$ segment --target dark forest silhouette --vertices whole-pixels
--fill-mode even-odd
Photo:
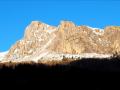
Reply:
[[[3,83],[8,83],[10,84],[11,82],[15,84],[31,84],[35,83],[39,84],[43,84],[48,85],[46,84],[51,84],[62,83],[60,84],[66,83],[63,85],[70,84],[79,84],[76,82],[82,83],[82,85],[89,85],[93,84],[98,85],[106,85],[106,83],[111,83],[110,80],[117,80],[119,81],[118,77],[120,77],[120,58],[117,56],[115,56],[110,59],[94,59],[96,58],[78,60],[74,61],[69,62],[71,63],[63,64],[47,65],[45,64],[27,63],[15,65],[14,67],[12,66],[1,65],[0,74],[0,81]],[[117,75],[114,74],[118,73],[117,74]],[[102,82],[102,84],[99,83]]]

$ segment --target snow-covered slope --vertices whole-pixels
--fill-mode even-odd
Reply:
[[[7,51],[5,52],[1,52],[0,55],[0,61],[4,59],[5,55],[9,52]]]

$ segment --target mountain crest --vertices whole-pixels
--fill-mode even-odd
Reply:
[[[58,59],[58,56],[56,55],[60,54],[59,56],[59,60],[61,58],[61,54],[77,54],[88,53],[107,54],[111,54],[115,52],[116,52],[120,53],[120,28],[115,26],[116,27],[108,27],[104,29],[106,30],[100,30],[96,28],[92,28],[87,26],[76,26],[73,22],[69,21],[61,21],[59,26],[58,27],[52,26],[49,25],[38,21],[32,21],[30,25],[28,26],[27,27],[25,31],[24,38],[20,40],[14,45],[13,45],[9,51],[9,52],[6,57],[7,60],[30,60],[28,59],[35,60],[40,60],[50,58],[52,57],[52,60],[57,59]],[[113,29],[117,29],[117,31],[115,30]],[[112,31],[114,32],[111,32]]]

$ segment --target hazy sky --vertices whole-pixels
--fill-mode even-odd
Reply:
[[[103,1],[105,0],[100,1],[96,0],[81,0],[83,1],[79,0],[44,0],[22,0],[18,1],[14,0],[0,0],[0,52],[8,50],[16,41],[23,37],[25,27],[32,21],[35,20],[41,21],[47,23],[51,25],[58,25],[61,20],[68,20],[72,21],[78,25],[87,25],[93,27],[103,28],[108,25],[119,25],[120,23],[120,1],[118,0],[114,1],[110,0]]]

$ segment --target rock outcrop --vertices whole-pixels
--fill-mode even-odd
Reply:
[[[36,21],[34,21],[26,28],[25,32],[24,37],[13,45],[9,51],[9,52],[6,57],[8,61],[9,60],[26,59],[27,61],[28,57],[30,59],[35,59],[36,57],[39,59],[43,58],[43,56],[47,55],[50,53],[76,54],[87,53],[109,54],[111,54],[115,52],[120,53],[120,27],[116,26],[109,26],[104,29],[105,30],[101,30],[94,28],[93,28],[86,26],[78,26],[73,23],[74,22],[66,21],[62,21],[58,27],[48,25],[44,23]]]

